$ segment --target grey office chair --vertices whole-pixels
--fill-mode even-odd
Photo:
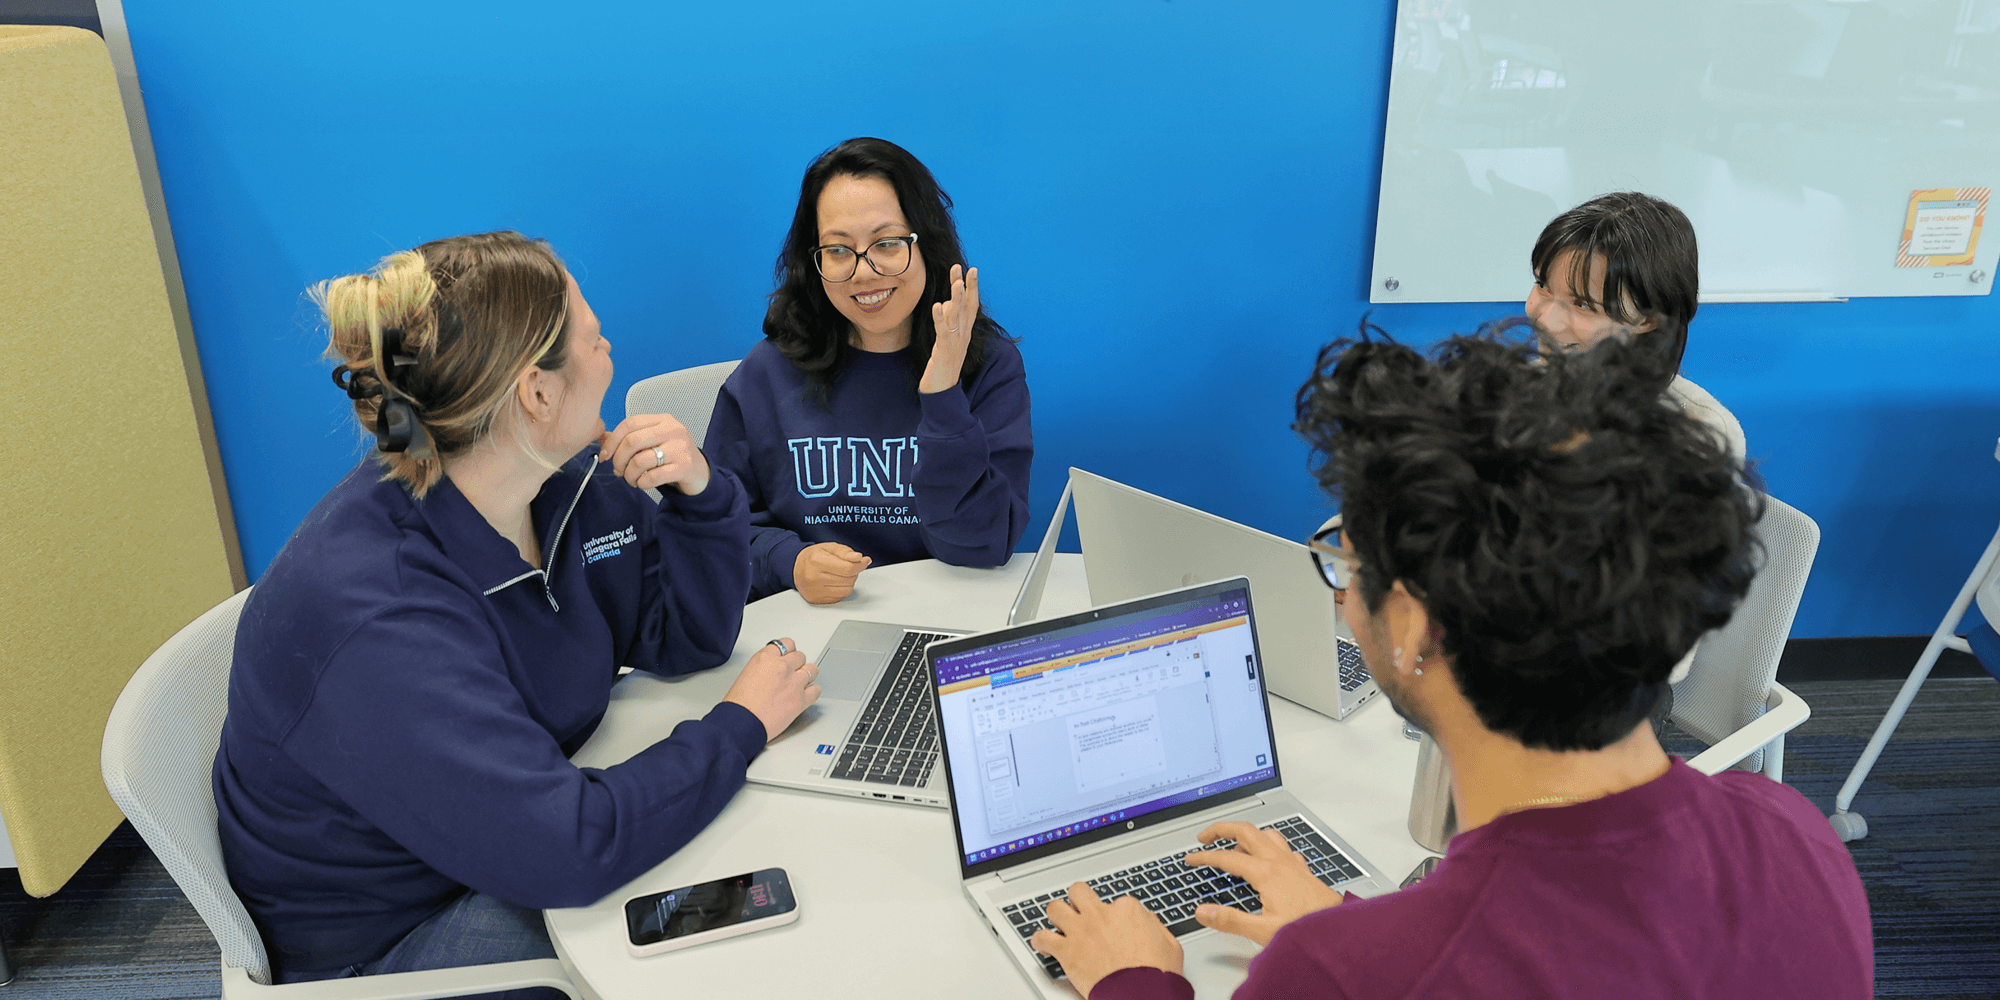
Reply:
[[[115,703],[106,728],[100,763],[111,796],[171,875],[207,925],[220,947],[223,1000],[263,997],[275,1000],[425,1000],[536,986],[552,987],[573,998],[579,997],[558,960],[549,959],[272,986],[268,953],[246,910],[227,880],[221,854],[211,773],[227,702],[227,685],[238,618],[250,592],[246,590],[217,605],[170,638],[141,665]]]
[[[688,428],[697,447],[704,442],[715,401],[723,384],[740,362],[729,361],[666,372],[641,380],[627,391],[625,415],[663,413],[672,415]]]
[[[1765,514],[1753,529],[1765,548],[1765,561],[1728,625],[1704,637],[1687,677],[1674,687],[1673,723],[1711,748],[1689,761],[1691,766],[1711,774],[1730,767],[1761,771],[1774,780],[1783,781],[1784,734],[1807,720],[1811,710],[1801,698],[1775,681],[1777,670],[1819,544],[1820,530],[1810,516],[1767,494]]]

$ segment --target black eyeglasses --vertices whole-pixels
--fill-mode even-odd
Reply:
[[[919,237],[915,233],[905,236],[884,238],[876,241],[863,252],[844,245],[832,244],[813,248],[812,255],[815,267],[823,279],[832,282],[845,282],[854,276],[861,260],[865,259],[876,274],[886,277],[900,276],[909,268],[913,256],[912,249]]]
[[[1348,588],[1354,569],[1352,562],[1353,553],[1340,547],[1339,535],[1342,527],[1342,515],[1335,515],[1308,539],[1306,544],[1316,570],[1328,587],[1336,591],[1344,591]]]

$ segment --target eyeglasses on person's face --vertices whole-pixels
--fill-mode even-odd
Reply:
[[[1347,591],[1353,575],[1355,553],[1341,547],[1342,515],[1335,515],[1323,524],[1307,541],[1308,552],[1318,573],[1327,586],[1337,592]]]
[[[831,282],[845,282],[854,276],[861,261],[865,260],[876,273],[884,277],[896,277],[908,270],[913,256],[913,247],[919,238],[916,233],[905,236],[889,237],[877,240],[862,252],[841,244],[832,244],[816,247],[811,251],[815,267],[824,280]]]

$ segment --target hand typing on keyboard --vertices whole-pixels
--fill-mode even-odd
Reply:
[[[1022,940],[1041,953],[1042,968],[1053,980],[1065,977],[1072,961],[1085,962],[1093,982],[1120,968],[1153,963],[1134,961],[1129,949],[1107,960],[1093,951],[1101,934],[1078,939],[1053,918],[1083,916],[1077,934],[1090,930],[1106,909],[1121,922],[1140,919],[1118,908],[1136,900],[1174,939],[1212,927],[1267,942],[1278,927],[1302,914],[1339,903],[1338,893],[1318,894],[1291,882],[1292,868],[1302,866],[1305,875],[1329,887],[1363,878],[1365,873],[1301,816],[1291,816],[1254,829],[1243,823],[1219,823],[1204,831],[1194,852],[1176,852],[1060,889],[1022,898],[1001,908],[1000,915]],[[1245,916],[1266,912],[1257,887],[1230,869],[1261,861],[1278,894],[1269,929],[1235,928],[1229,913]],[[1121,947],[1137,939],[1138,929],[1124,925],[1121,932],[1104,943]],[[1078,889],[1085,890],[1091,906],[1073,908],[1065,900]],[[1188,859],[1232,853],[1241,855],[1218,863],[1190,864]],[[1216,925],[1196,918],[1198,909],[1225,911]],[[1240,849],[1230,833],[1253,835],[1252,849]],[[1110,908],[1097,900],[1112,898]]]
[[[1073,986],[1086,998],[1100,979],[1123,968],[1152,967],[1179,974],[1183,967],[1183,951],[1177,939],[1148,908],[1130,895],[1121,896],[1106,905],[1088,883],[1078,882],[1069,887],[1067,899],[1054,899],[1047,905],[1047,916],[1057,930],[1039,930],[1028,941],[1036,951],[1056,957]]]
[[[1234,840],[1234,846],[1227,850],[1205,850],[1187,855],[1189,866],[1214,868],[1248,881],[1261,901],[1261,912],[1251,913],[1233,906],[1204,903],[1195,908],[1195,919],[1205,926],[1267,945],[1279,928],[1301,916],[1339,904],[1344,897],[1315,874],[1308,859],[1294,849],[1281,832],[1238,821],[1213,824],[1197,837],[1206,846],[1222,840]]]

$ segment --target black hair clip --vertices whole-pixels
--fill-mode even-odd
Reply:
[[[404,331],[402,327],[390,327],[382,331],[382,349],[390,364],[386,369],[393,379],[394,369],[417,364],[417,359],[405,351],[403,343]]]
[[[352,370],[343,364],[333,369],[332,380],[354,400],[381,397],[374,428],[378,449],[384,452],[404,452],[420,462],[433,456],[430,438],[422,426],[413,405],[403,393],[383,384],[369,369]],[[395,368],[415,364],[416,359],[402,353],[402,328],[383,330],[383,348],[391,363],[385,370],[392,373]]]
[[[362,379],[364,375],[373,376],[365,370],[352,370],[344,363],[332,370],[331,374],[333,383],[344,391],[351,400],[358,400],[383,395],[384,391],[378,380],[369,385],[364,385]]]
[[[429,437],[422,427],[416,415],[414,406],[404,396],[386,396],[377,413],[375,429],[378,448],[385,452],[406,452],[412,458],[420,461],[430,458],[432,454]]]

